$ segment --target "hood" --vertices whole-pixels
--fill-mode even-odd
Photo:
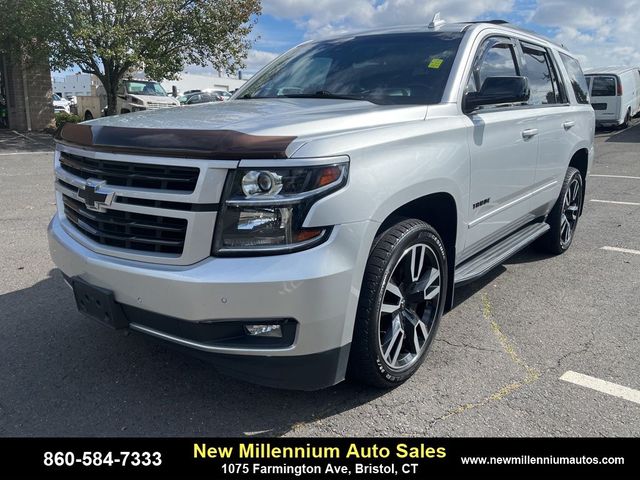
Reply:
[[[93,125],[157,129],[230,130],[256,135],[282,135],[299,137],[348,130],[374,127],[386,124],[424,119],[427,110],[427,106],[412,106],[378,105],[364,101],[337,100],[331,99],[297,99],[283,98],[277,99],[233,100],[225,102],[217,102],[183,107],[166,111],[151,111],[96,119],[88,123]]]
[[[105,117],[78,124],[66,123],[57,134],[57,140],[61,142],[110,151],[122,151],[149,154],[238,160],[243,159],[260,159],[289,158],[304,144],[325,135],[338,134],[406,122],[424,120],[427,110],[427,106],[402,106],[378,105],[364,101],[324,99],[278,99],[237,100]]]

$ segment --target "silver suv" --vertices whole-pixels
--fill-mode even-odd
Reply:
[[[569,249],[582,211],[587,176],[593,159],[594,117],[580,65],[562,46],[499,21],[445,24],[437,21],[426,27],[401,27],[305,43],[285,53],[257,74],[227,102],[104,118],[77,125],[67,124],[58,132],[55,159],[57,213],[49,226],[50,253],[71,286],[81,312],[109,325],[143,333],[205,357],[229,374],[270,386],[312,390],[332,385],[349,376],[380,387],[391,387],[409,378],[425,359],[443,312],[452,307],[455,286],[478,278],[533,241],[555,255]]]

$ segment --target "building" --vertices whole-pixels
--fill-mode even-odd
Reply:
[[[53,108],[50,69],[47,59],[24,61],[21,56],[9,50],[10,53],[0,54],[0,128],[8,128],[19,131],[42,130],[53,127],[54,114]]]
[[[67,99],[74,96],[95,96],[97,88],[99,87],[101,83],[99,79],[94,75],[82,73],[76,73],[78,74],[67,75],[63,77],[53,77],[53,92]]]
[[[189,90],[195,90],[216,89],[231,92],[243,85],[247,81],[236,78],[186,73],[182,73],[179,80],[166,80],[160,83],[166,91],[171,94],[175,85],[178,94]]]

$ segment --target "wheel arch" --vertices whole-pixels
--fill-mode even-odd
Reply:
[[[459,233],[458,220],[459,222],[458,206],[454,196],[447,192],[436,192],[416,198],[398,207],[386,216],[380,225],[376,233],[376,237],[402,219],[411,218],[422,220],[431,225],[439,234],[444,244],[447,255],[448,281],[447,296],[445,300],[445,311],[450,310],[453,304],[456,245]]]
[[[580,214],[581,216],[584,206],[584,200],[586,196],[587,178],[589,167],[589,153],[587,148],[581,148],[573,154],[568,166],[571,167],[576,168],[581,174],[583,182],[582,197]]]

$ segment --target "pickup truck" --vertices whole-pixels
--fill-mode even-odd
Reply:
[[[594,152],[594,114],[579,62],[564,47],[502,21],[445,23],[437,19],[428,26],[390,28],[305,43],[281,55],[243,86],[230,101],[110,117],[63,126],[57,134],[55,165],[57,213],[49,225],[50,254],[71,287],[79,311],[110,326],[136,331],[208,359],[225,373],[264,385],[307,390],[325,388],[348,377],[380,387],[393,387],[407,380],[426,358],[444,312],[453,307],[455,287],[477,279],[532,242],[553,255],[568,250],[576,233]]]
[[[180,102],[175,98],[168,96],[166,92],[158,82],[143,80],[126,79],[122,81],[118,86],[116,101],[116,112],[120,114],[180,106]],[[84,120],[91,120],[104,116],[106,112],[107,101],[106,92],[103,86],[99,85],[96,96],[77,96],[77,113]]]

